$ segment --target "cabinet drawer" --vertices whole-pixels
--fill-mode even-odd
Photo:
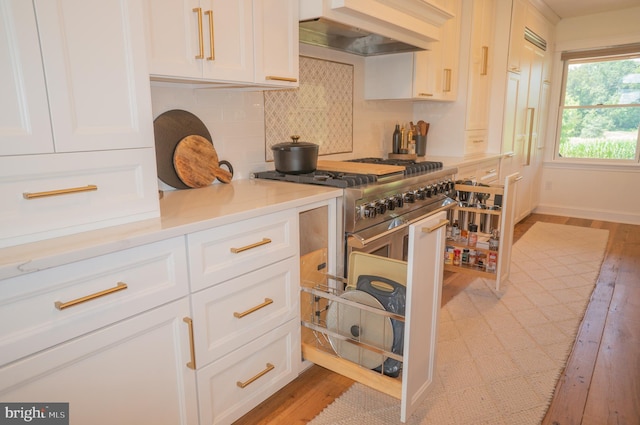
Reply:
[[[132,149],[125,151],[110,151],[7,157],[0,157],[0,198],[2,205],[0,212],[0,247],[9,246],[137,220],[157,216],[159,211],[154,149]]]
[[[196,291],[225,281],[289,257],[294,255],[298,252],[297,215],[295,211],[284,211],[223,226],[188,235],[189,262],[192,291]]]
[[[207,289],[192,296],[193,313],[196,348],[196,358],[199,365],[204,365],[228,353],[289,320],[296,317],[299,310],[297,287],[299,281],[298,262],[294,256],[288,259]]]
[[[498,182],[499,176],[499,159],[489,161],[478,164],[477,175],[479,183],[490,184]]]
[[[200,419],[201,424],[229,424],[236,420],[296,377],[298,373],[300,362],[300,326],[298,320],[292,320],[284,325],[257,339],[197,372],[198,392]]]
[[[188,274],[184,239],[180,237],[134,248],[50,269],[0,281],[0,365],[9,362],[164,303],[188,294]],[[74,305],[73,301],[82,299],[90,296],[89,300]]]
[[[464,154],[467,155],[480,154],[486,152],[488,143],[486,131],[468,131],[465,133]]]

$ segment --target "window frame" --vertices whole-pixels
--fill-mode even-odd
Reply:
[[[631,166],[636,166],[640,165],[640,125],[637,131],[635,159],[578,158],[570,157],[562,157],[559,155],[560,145],[560,138],[562,133],[563,115],[566,109],[587,109],[602,108],[607,109],[614,108],[627,107],[640,108],[640,104],[594,105],[573,106],[565,107],[566,89],[569,65],[577,63],[590,63],[602,61],[619,60],[629,58],[640,58],[640,43],[604,48],[570,51],[561,52],[560,62],[562,66],[562,77],[558,103],[556,132],[554,144],[553,160],[562,163],[595,164],[606,165]]]

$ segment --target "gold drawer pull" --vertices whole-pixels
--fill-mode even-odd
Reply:
[[[273,300],[269,298],[265,298],[264,302],[245,311],[240,313],[236,312],[233,313],[234,317],[239,318],[245,317],[246,316],[252,313],[273,303]]]
[[[122,282],[118,282],[116,286],[112,288],[108,289],[92,294],[73,300],[66,302],[56,301],[54,304],[57,309],[61,310],[95,299],[116,292],[124,290],[128,288],[127,284]]]
[[[209,37],[210,51],[210,55],[206,59],[211,61],[216,59],[215,58],[215,50],[214,27],[214,22],[213,11],[209,10],[205,12],[205,15],[207,15],[209,19]]]
[[[289,77],[271,76],[266,76],[266,80],[284,81],[287,82],[296,82],[299,81],[295,78]]]
[[[275,368],[274,364],[268,363],[267,363],[265,369],[253,377],[246,381],[245,382],[237,381],[237,386],[241,388],[245,388],[246,387],[255,381],[269,372]]]
[[[421,97],[431,97],[434,95],[431,93],[418,93],[418,96]]]
[[[262,241],[251,244],[243,247],[237,248],[232,248],[230,249],[232,253],[238,253],[258,247],[264,245],[268,244],[272,242],[272,240],[268,238],[263,238]]]
[[[195,350],[194,337],[193,323],[192,319],[188,317],[184,317],[183,320],[188,325],[189,331],[190,354],[190,361],[186,365],[189,369],[195,370],[196,368]]]
[[[86,185],[88,186],[69,188],[49,191],[41,192],[36,192],[32,193],[26,192],[22,194],[25,199],[33,199],[68,194],[82,192],[95,191],[98,189],[96,185]]]
[[[449,220],[444,219],[439,222],[439,223],[432,227],[428,227],[422,228],[422,232],[426,233],[430,233],[448,224],[449,222]]]

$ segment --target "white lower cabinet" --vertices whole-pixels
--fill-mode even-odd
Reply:
[[[197,424],[195,373],[186,366],[190,358],[188,327],[182,319],[189,315],[188,299],[184,298],[132,318],[104,328],[9,364],[0,369],[0,399],[4,402],[69,402],[70,421],[71,425],[129,425],[152,424],[156,425]]]
[[[229,424],[239,418],[292,380],[297,377],[299,371],[300,355],[297,348],[300,344],[300,327],[299,320],[295,319],[254,340],[237,350],[202,368],[197,372],[200,425],[219,424]]]

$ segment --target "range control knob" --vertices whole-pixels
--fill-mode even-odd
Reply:
[[[425,189],[424,187],[419,189],[416,192],[416,198],[419,200],[425,200],[427,197],[426,187]]]
[[[389,198],[384,201],[384,205],[385,205],[387,210],[392,211],[396,208],[396,202],[394,198]]]
[[[386,212],[387,208],[386,203],[385,205],[384,201],[379,201],[374,204],[374,205],[378,214],[383,214]]]
[[[432,185],[428,185],[426,188],[427,197],[430,198],[434,195],[434,189]]]
[[[404,198],[402,195],[398,195],[394,197],[394,202],[398,208],[402,208],[404,205]]]
[[[403,197],[404,201],[408,203],[414,203],[415,201],[415,194],[412,192],[408,192],[403,195]]]
[[[368,205],[364,207],[364,217],[367,218],[375,218],[377,214],[376,207],[373,205]]]

